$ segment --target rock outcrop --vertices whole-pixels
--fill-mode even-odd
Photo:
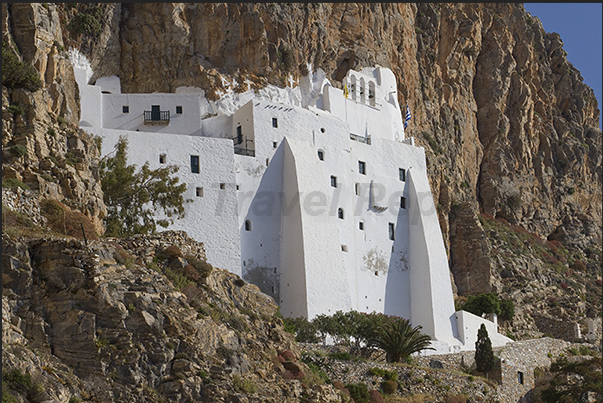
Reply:
[[[187,261],[204,260],[204,248],[183,233],[168,232],[161,235],[94,241],[87,246],[79,240],[55,237],[13,238],[3,234],[2,247],[3,287],[2,313],[3,317],[3,374],[15,369],[30,376],[41,386],[39,400],[67,401],[74,396],[88,401],[153,402],[166,401],[231,401],[247,394],[252,401],[275,402],[299,402],[303,394],[314,395],[317,402],[342,401],[342,396],[329,386],[300,382],[308,367],[295,359],[300,357],[300,349],[291,333],[285,332],[274,301],[255,286],[246,283],[239,277],[225,270],[214,268],[200,281],[178,290],[173,286],[180,281]],[[296,367],[298,378],[286,377]]]

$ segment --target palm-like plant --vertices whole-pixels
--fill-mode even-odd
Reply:
[[[378,324],[367,341],[368,347],[375,347],[383,349],[386,353],[386,362],[399,362],[407,360],[410,355],[421,350],[430,349],[435,350],[430,346],[431,342],[431,338],[427,335],[421,333],[422,326],[419,325],[413,328],[408,320],[398,317],[390,316]]]

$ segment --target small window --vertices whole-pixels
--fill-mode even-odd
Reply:
[[[359,224],[359,230],[364,230],[364,222],[360,221]]]
[[[399,168],[399,177],[400,181],[405,181],[406,179],[406,170],[401,168]]]
[[[252,231],[252,224],[251,219],[250,221],[249,219],[245,221],[245,231]]]
[[[272,127],[277,128],[278,126],[278,122],[277,118],[272,118]]]
[[[236,190],[239,190],[240,189],[240,185],[237,184],[236,186]]]
[[[348,252],[348,248],[347,245],[341,245],[341,248],[343,252]]]
[[[196,196],[199,197],[203,197],[203,187],[196,187]]]
[[[361,174],[366,175],[366,163],[363,161],[358,161],[358,166],[360,175]]]
[[[160,154],[159,159],[159,163],[161,164],[165,164],[166,162],[166,154]]]
[[[358,196],[360,192],[360,183],[355,183],[355,194]]]
[[[523,372],[519,371],[518,372],[518,383],[519,383],[523,385],[524,383],[524,376]]]
[[[129,107],[128,105],[124,105],[123,107],[122,105],[122,112],[125,113],[129,113]]]
[[[406,209],[406,199],[405,197],[401,197],[400,200],[400,208],[405,209]]]
[[[199,158],[199,156],[193,155],[191,155],[191,172],[194,173],[200,173]]]
[[[220,184],[219,186],[221,190],[224,190],[225,188],[225,183],[220,183]]]
[[[374,272],[375,276],[378,276],[378,271],[376,271]]]
[[[322,150],[318,150],[318,156],[319,160],[324,161],[324,151]]]
[[[236,142],[237,145],[242,143],[243,141],[242,129],[241,125],[238,125],[236,129],[236,135],[237,133]]]
[[[277,142],[273,142],[272,145],[273,145],[273,149],[276,149],[278,144]]]
[[[182,114],[182,106],[176,106],[176,114]]]
[[[389,238],[390,240],[394,240],[395,238],[395,227],[394,223],[388,223],[389,234]]]
[[[338,208],[338,218],[340,219],[344,219],[344,212],[342,208]]]
[[[324,127],[320,129],[321,133],[325,133],[325,128]]]
[[[269,165],[269,158],[266,158],[266,167],[270,166]]]
[[[331,186],[333,187],[337,187],[337,178],[335,176],[331,176]]]

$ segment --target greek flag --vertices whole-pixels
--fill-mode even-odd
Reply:
[[[412,120],[411,119],[411,115],[410,110],[408,104],[406,108],[406,113],[404,125],[404,129],[408,128],[407,127],[408,121]]]

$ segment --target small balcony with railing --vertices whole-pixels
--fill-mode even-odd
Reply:
[[[157,110],[147,111],[145,110],[143,115],[144,119],[144,124],[170,124],[170,111],[163,111]]]

